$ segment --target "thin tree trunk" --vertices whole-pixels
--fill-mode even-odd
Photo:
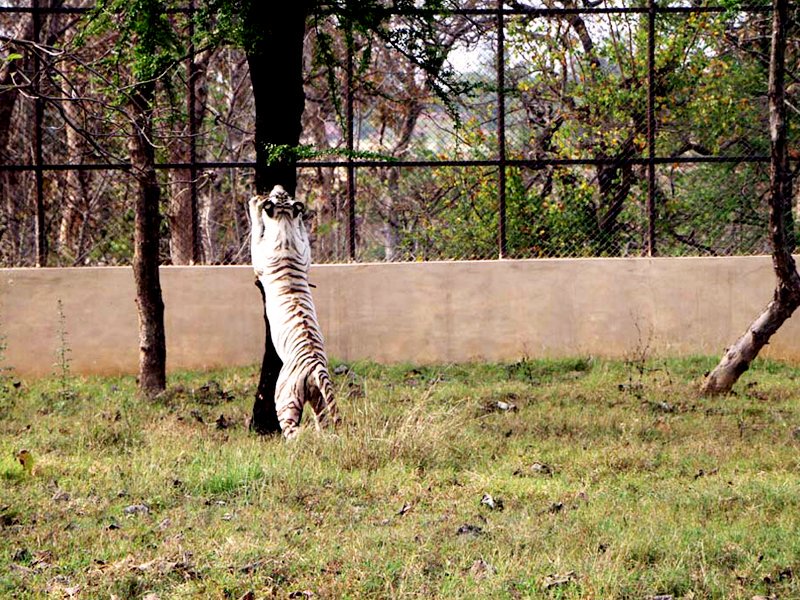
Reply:
[[[84,170],[73,169],[66,171],[64,195],[59,228],[59,253],[75,260],[79,259],[82,252],[80,240],[83,224],[89,217],[89,172]],[[67,162],[71,164],[82,164],[87,150],[84,137],[68,124],[65,128],[65,132],[67,151]],[[63,103],[63,111],[71,123],[79,123],[80,115],[79,107],[74,101],[67,101]],[[62,90],[62,95],[70,94],[65,86]]]
[[[170,254],[172,265],[187,265],[201,262],[202,243],[199,238],[200,231],[198,201],[192,199],[192,168],[169,170],[170,193],[169,206],[167,213],[170,233]],[[205,81],[207,75],[210,53],[205,51],[191,64],[188,85],[194,87],[193,102],[191,107],[187,97],[187,109],[192,110],[196,122],[202,122],[206,104]],[[191,150],[192,134],[187,123],[187,129],[184,135],[174,140],[170,147],[170,161],[176,163],[190,163],[192,156]]]
[[[167,212],[170,233],[169,244],[171,263],[175,265],[186,265],[195,264],[196,249],[194,219],[196,218],[192,204],[190,184],[192,173],[191,169],[173,169],[168,174],[170,191],[169,204]],[[184,162],[186,156],[179,156],[176,151],[171,158],[173,162]]]
[[[246,18],[251,35],[246,51],[255,105],[255,135],[256,157],[255,181],[257,194],[268,194],[275,185],[282,185],[290,195],[294,195],[297,182],[295,157],[290,153],[284,154],[281,160],[275,160],[271,153],[274,146],[298,147],[302,126],[301,120],[305,101],[303,86],[303,46],[309,3],[303,0],[290,3],[271,15],[253,0],[249,4]],[[272,343],[262,289],[261,294],[265,323],[265,349],[259,383],[253,407],[251,429],[261,434],[280,432],[274,398],[277,377],[282,364]]]
[[[161,218],[159,212],[160,191],[154,166],[155,154],[152,142],[152,105],[155,89],[153,82],[138,84],[133,93],[132,111],[133,115],[132,132],[129,144],[132,169],[138,188],[135,199],[135,222],[133,267],[135,283],[139,330],[140,357],[139,364],[139,389],[146,397],[152,397],[166,389],[166,350],[164,320],[164,311],[159,274],[159,230]]]
[[[794,249],[793,236],[794,227],[792,207],[791,179],[787,159],[784,87],[786,32],[788,20],[788,0],[773,0],[772,45],[768,88],[770,120],[771,154],[769,206],[770,210],[769,227],[772,250],[773,266],[778,281],[773,299],[739,339],[729,348],[716,368],[706,377],[702,390],[705,395],[727,394],[763,347],[800,304],[800,280],[792,254]]]

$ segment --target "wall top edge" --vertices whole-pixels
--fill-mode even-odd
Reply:
[[[425,265],[445,265],[460,264],[464,265],[521,264],[555,264],[601,262],[627,262],[632,263],[655,262],[695,262],[762,261],[771,259],[770,255],[751,255],[747,256],[703,257],[595,257],[514,259],[458,260],[425,261],[413,262],[364,262],[342,263],[313,263],[312,268],[317,269],[374,267],[378,266],[384,268],[421,267]],[[0,267],[0,273],[37,273],[60,272],[131,271],[132,266],[85,266],[81,267]],[[166,272],[174,271],[225,270],[235,270],[252,271],[252,265],[164,265],[159,267]],[[800,260],[800,254],[794,257]]]

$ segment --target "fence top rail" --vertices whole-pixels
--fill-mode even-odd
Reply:
[[[463,167],[495,167],[500,166],[528,168],[543,168],[549,166],[643,165],[649,164],[651,159],[647,157],[633,158],[604,157],[600,158],[570,159],[503,159],[461,160],[399,160],[391,161],[369,160],[337,161],[300,161],[296,163],[297,168],[345,168],[349,167],[366,168],[395,167],[400,168]],[[0,164],[0,171],[58,171],[81,170],[130,170],[130,163],[63,163],[41,165],[29,164]],[[762,163],[771,161],[769,156],[749,155],[745,156],[733,156],[653,157],[653,164],[751,163]],[[256,167],[255,161],[207,162],[198,161],[194,163],[156,163],[154,168],[162,170],[188,169],[193,165],[198,169],[247,169]]]
[[[652,10],[664,14],[681,13],[772,12],[772,5],[747,4],[734,8],[719,6],[661,6],[656,2],[653,7],[527,7],[520,6],[499,8],[430,9],[420,8],[399,10],[388,6],[383,12],[388,15],[408,16],[413,15],[425,16],[433,15],[481,16],[486,15],[521,16],[542,17],[581,14],[646,14]],[[93,11],[95,7],[0,6],[0,14],[32,14],[87,14]],[[198,8],[184,7],[175,7],[164,10],[168,14],[191,14],[198,12]],[[325,10],[329,14],[342,14],[341,11]]]

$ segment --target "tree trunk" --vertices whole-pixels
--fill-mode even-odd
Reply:
[[[170,235],[169,240],[170,257],[172,265],[190,265],[199,262],[195,234],[196,230],[195,223],[196,216],[191,197],[191,185],[192,173],[191,169],[172,169],[168,174],[170,194],[167,214]],[[184,162],[185,157],[178,158],[174,152],[172,158],[173,162]]]
[[[255,181],[257,193],[268,194],[275,185],[281,185],[293,197],[296,187],[296,160],[292,154],[284,154],[281,160],[270,160],[271,146],[298,147],[302,128],[301,120],[305,102],[303,86],[303,46],[306,18],[308,14],[308,3],[303,1],[295,2],[281,9],[281,18],[274,14],[268,17],[260,3],[252,1],[249,8],[248,21],[253,28],[251,40],[246,50],[255,105],[255,134],[256,160]]]
[[[778,281],[773,299],[747,330],[726,352],[719,364],[707,377],[702,388],[704,395],[727,394],[763,347],[800,304],[800,280],[792,254],[794,247],[794,228],[792,208],[791,179],[787,157],[784,87],[786,32],[788,17],[788,0],[773,0],[773,24],[768,96],[769,100],[771,151],[769,209],[769,227],[773,266]]]
[[[282,185],[290,195],[294,195],[297,183],[295,155],[285,152],[279,160],[270,160],[273,146],[286,146],[292,148],[298,146],[302,127],[301,121],[305,100],[303,85],[303,46],[309,3],[303,0],[291,3],[271,14],[255,1],[251,0],[246,10],[247,38],[245,50],[248,62],[255,106],[255,137],[256,155],[255,184],[257,194],[268,194],[275,185]],[[280,432],[275,406],[274,396],[277,377],[282,364],[272,343],[262,289],[261,296],[265,322],[265,347],[259,383],[254,403],[250,428],[260,434]]]
[[[264,317],[265,329],[267,334],[262,362],[260,377],[253,409],[253,413],[250,425],[252,431],[262,435],[281,432],[276,411],[274,397],[277,378],[283,363],[278,356],[271,339],[269,322],[265,310]],[[256,279],[255,281],[261,295],[262,306],[265,306],[265,293],[260,281]]]
[[[74,265],[79,260],[83,251],[81,232],[84,224],[89,218],[90,207],[89,188],[89,172],[84,170],[71,169],[66,172],[58,239],[58,249],[62,257],[70,258]],[[65,128],[65,137],[67,153],[67,162],[71,164],[83,164],[87,149],[86,140],[69,123],[78,123],[80,118],[80,108],[75,101],[63,101],[63,111],[69,122]],[[62,86],[62,96],[70,95],[67,87]]]
[[[623,210],[633,183],[633,167],[628,164],[614,163],[612,164],[601,164],[596,167],[600,203],[596,211],[598,254],[606,253],[613,256],[618,256],[622,254],[622,247],[620,237],[619,217]],[[624,160],[635,156],[635,148],[633,144],[633,135],[630,135],[617,155],[620,159]]]
[[[203,247],[199,238],[200,228],[200,218],[197,198],[192,199],[193,179],[194,175],[191,168],[169,170],[170,192],[168,214],[170,236],[170,257],[173,265],[187,265],[200,263]],[[194,93],[187,95],[187,112],[191,110],[196,123],[202,122],[207,99],[205,82],[211,52],[203,52],[189,66],[188,85],[193,87]],[[170,161],[176,163],[189,163],[196,158],[191,151],[192,143],[197,144],[196,134],[187,123],[187,129],[182,135],[174,140],[170,147]],[[194,182],[195,193],[197,188]]]
[[[136,298],[138,317],[140,353],[139,368],[139,388],[141,393],[151,398],[166,389],[166,350],[164,320],[164,311],[159,274],[159,239],[160,217],[159,210],[160,192],[155,169],[155,154],[152,139],[152,105],[155,89],[153,81],[136,85],[132,95],[132,132],[129,143],[132,171],[137,183],[137,192],[135,198],[135,222],[133,267],[136,290]]]

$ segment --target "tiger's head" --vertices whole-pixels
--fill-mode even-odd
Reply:
[[[308,257],[310,253],[309,242],[304,220],[306,213],[306,207],[303,202],[292,198],[281,185],[276,185],[268,196],[257,196],[257,207],[263,226],[263,232],[262,241],[275,252],[295,255],[299,258]]]

